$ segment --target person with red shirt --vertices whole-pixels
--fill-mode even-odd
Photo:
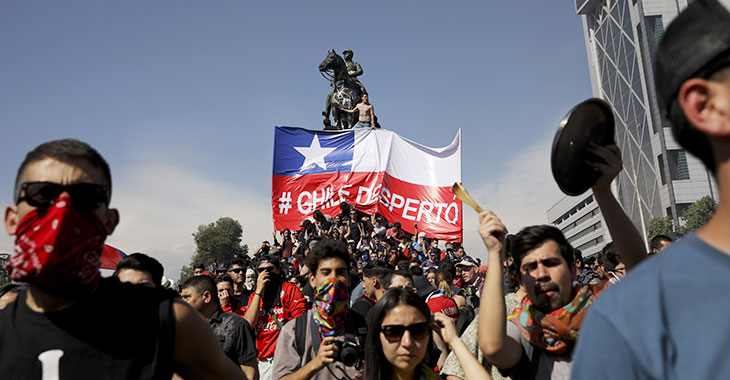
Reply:
[[[260,380],[270,380],[274,353],[279,334],[285,323],[298,317],[307,311],[307,304],[306,300],[296,285],[287,282],[282,278],[278,260],[275,256],[264,255],[257,262],[256,269],[259,274],[256,289],[249,299],[245,312],[244,317],[256,331],[256,344],[258,352]]]

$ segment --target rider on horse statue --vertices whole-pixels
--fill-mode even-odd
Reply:
[[[332,89],[326,98],[326,106],[323,112],[325,129],[349,129],[355,127],[356,121],[360,119],[359,110],[355,107],[362,101],[362,95],[367,93],[364,87],[357,77],[364,73],[359,63],[352,61],[353,54],[352,50],[348,49],[343,52],[344,59],[331,50],[319,66],[319,70],[330,82]],[[330,122],[329,113],[333,115],[334,125]]]

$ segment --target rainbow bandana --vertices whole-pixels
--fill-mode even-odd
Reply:
[[[558,355],[564,354],[572,345],[578,337],[583,317],[596,296],[602,291],[605,286],[604,282],[594,286],[574,287],[575,296],[571,302],[563,307],[546,314],[536,309],[528,297],[524,297],[520,304],[508,318],[512,322],[518,326],[523,336],[534,346]]]
[[[317,288],[312,306],[312,316],[314,321],[319,327],[320,332],[322,336],[330,336],[339,335],[343,332],[349,308],[349,289],[337,276],[326,281]]]

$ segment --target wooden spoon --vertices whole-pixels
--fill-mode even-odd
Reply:
[[[457,182],[453,184],[452,190],[453,194],[462,201],[466,203],[473,208],[476,212],[480,213],[484,211],[471,197],[466,190],[460,183]]]

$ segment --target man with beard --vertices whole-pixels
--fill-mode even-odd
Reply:
[[[160,289],[120,282],[117,278],[101,278],[98,267],[104,241],[114,230],[119,220],[118,210],[109,207],[111,192],[111,176],[109,166],[100,154],[86,143],[71,139],[43,143],[28,154],[19,169],[15,183],[14,204],[6,208],[4,221],[7,232],[16,237],[15,248],[16,254],[7,266],[11,280],[30,284],[28,290],[21,292],[17,300],[0,313],[0,376],[4,379],[27,379],[52,378],[170,379],[174,370],[186,379],[245,379],[240,369],[223,354],[207,322],[185,303],[170,297]]]
[[[359,360],[355,363],[344,363],[337,360],[342,346],[342,342],[359,345],[361,351],[364,346],[367,327],[361,315],[349,311],[349,290],[350,278],[349,271],[350,259],[344,243],[327,239],[317,244],[307,258],[307,265],[310,269],[309,280],[315,291],[312,309],[283,328],[277,344],[272,378],[286,380],[330,379],[353,378],[360,368]]]
[[[487,360],[515,380],[528,379],[568,379],[571,373],[572,351],[581,329],[581,323],[586,312],[594,300],[606,285],[606,280],[595,286],[573,286],[577,276],[573,258],[573,249],[559,229],[549,225],[527,226],[513,237],[510,246],[510,254],[518,271],[518,282],[527,295],[508,318],[505,310],[503,269],[506,228],[492,211],[480,212],[479,232],[488,251],[488,269],[480,299],[478,339],[479,345]],[[589,151],[598,157],[598,161],[588,163],[602,173],[592,189],[609,231],[614,239],[616,249],[624,259],[627,268],[631,268],[646,258],[644,240],[623,211],[610,190],[610,184],[621,169],[620,151],[616,145],[604,146],[591,145]]]
[[[276,342],[285,323],[305,313],[307,309],[307,304],[306,300],[296,285],[287,282],[282,278],[277,257],[264,254],[257,262],[256,269],[259,274],[255,292],[251,295],[244,317],[251,326],[255,326],[257,348],[259,352],[259,371],[261,380],[270,380]]]

